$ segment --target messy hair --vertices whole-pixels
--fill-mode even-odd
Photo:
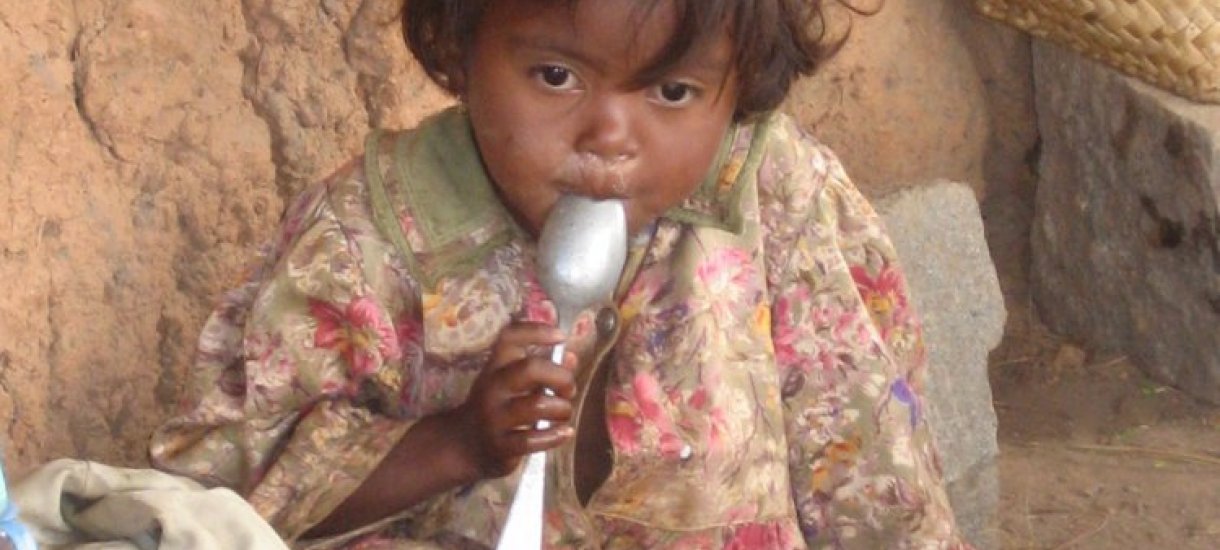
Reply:
[[[664,1],[672,2],[677,16],[677,28],[668,42],[642,72],[639,79],[647,83],[667,73],[682,61],[688,52],[727,27],[733,40],[733,61],[740,86],[736,115],[738,119],[774,109],[783,101],[791,85],[798,77],[811,74],[840,46],[845,35],[837,39],[829,39],[824,9],[827,2],[846,2],[842,0],[638,0],[642,9],[651,10]],[[483,13],[490,0],[407,0],[402,19],[404,35],[410,49],[431,79],[452,94],[460,96],[464,89],[464,63]],[[571,7],[582,0],[548,0]]]

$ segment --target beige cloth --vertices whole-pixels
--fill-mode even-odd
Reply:
[[[42,549],[126,550],[131,549],[191,550],[288,549],[276,533],[239,495],[226,488],[208,489],[191,480],[150,469],[117,468],[94,462],[62,459],[42,466],[16,484],[9,493],[20,510],[20,517],[27,525]]]

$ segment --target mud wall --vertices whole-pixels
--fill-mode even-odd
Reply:
[[[411,64],[397,29],[398,0],[46,0],[39,2],[0,1],[0,179],[0,433],[9,467],[16,474],[52,457],[84,457],[118,464],[142,465],[148,432],[174,410],[187,377],[195,335],[219,292],[239,278],[242,265],[271,231],[287,196],[355,154],[368,126],[406,127],[447,101]],[[821,76],[802,84],[787,106],[839,150],[862,186],[872,195],[942,177],[971,183],[981,197],[1028,194],[1023,157],[1033,142],[1027,42],[971,15],[964,0],[892,0],[878,16],[856,21],[849,46]]]

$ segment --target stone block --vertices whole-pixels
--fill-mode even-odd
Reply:
[[[1038,41],[1034,49],[1038,118],[1043,141],[1033,232],[1031,236],[1033,296],[1047,325],[1102,352],[1126,354],[1151,375],[1198,397],[1220,403],[1220,214],[1220,106],[1198,104],[1145,85],[1062,48]]]
[[[997,423],[988,376],[988,354],[1001,340],[1006,317],[1003,297],[986,242],[978,203],[969,186],[942,181],[930,185],[914,187],[882,198],[875,203],[893,239],[908,278],[913,300],[923,320],[929,356],[926,396],[933,435],[942,456],[942,466],[959,525],[969,539],[981,548],[993,547],[992,524],[999,498],[995,459],[998,453],[996,434]]]

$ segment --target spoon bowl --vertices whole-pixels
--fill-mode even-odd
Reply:
[[[619,279],[625,262],[627,246],[626,217],[622,202],[618,200],[598,200],[576,195],[564,195],[554,206],[541,231],[538,248],[538,262],[540,283],[556,308],[560,328],[568,334],[577,316],[586,309],[610,298]]]

